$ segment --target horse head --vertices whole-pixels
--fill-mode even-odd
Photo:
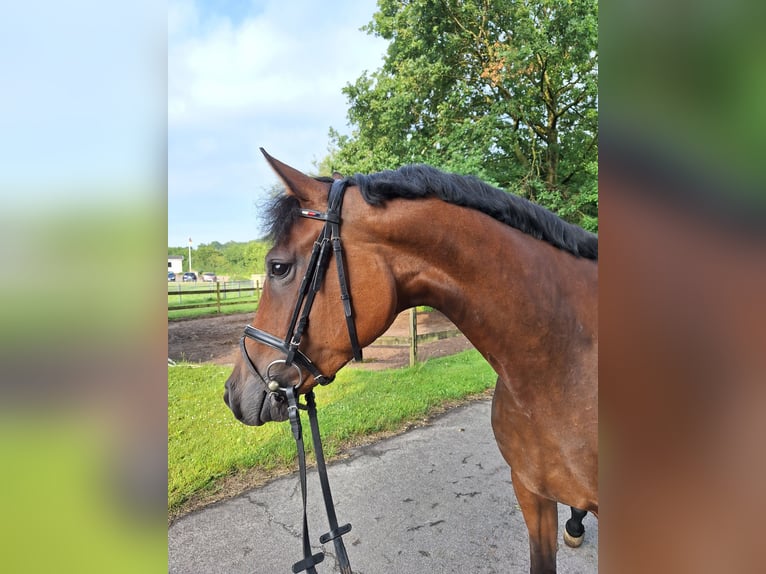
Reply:
[[[279,392],[280,387],[296,387],[299,393],[306,393],[319,383],[329,383],[341,367],[353,358],[361,358],[360,349],[376,339],[393,321],[397,307],[396,287],[384,253],[372,232],[375,220],[374,208],[353,191],[353,183],[337,177],[336,210],[329,203],[333,180],[310,177],[261,151],[285,185],[285,191],[274,200],[269,210],[273,245],[266,257],[266,278],[256,314],[241,342],[242,352],[225,386],[224,400],[237,418],[245,424],[256,425],[287,419],[287,406]]]

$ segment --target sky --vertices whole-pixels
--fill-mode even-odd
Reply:
[[[120,201],[118,187],[149,198],[157,190],[152,180],[165,163],[164,63],[166,18],[164,7],[158,14],[154,0],[135,0],[131,2],[105,2],[98,0],[68,0],[64,2],[6,2],[0,20],[0,68],[3,74],[0,100],[0,191],[7,191],[15,209],[30,205],[36,211],[50,209],[52,213],[73,204],[112,205]]]
[[[330,127],[349,134],[346,115],[348,104],[340,89],[356,80],[365,70],[372,72],[382,65],[387,42],[359,29],[370,22],[376,9],[376,0],[337,0],[329,4],[307,0],[259,0],[247,2],[228,0],[170,0],[168,10],[168,246],[187,246],[190,237],[195,247],[201,243],[254,240],[262,236],[258,208],[278,181],[258,149],[262,147],[279,160],[305,172],[316,172],[315,164],[327,154]]]

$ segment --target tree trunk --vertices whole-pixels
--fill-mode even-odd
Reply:
[[[549,189],[553,189],[557,186],[558,179],[557,175],[560,149],[559,148],[557,130],[555,126],[555,117],[552,122],[549,122],[548,130],[546,157],[547,155],[547,167],[546,184]]]

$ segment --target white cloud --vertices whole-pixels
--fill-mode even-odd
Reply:
[[[358,30],[371,19],[376,7],[376,0],[338,0],[329,5],[308,0],[269,0],[252,2],[250,12],[235,14],[214,13],[205,4],[173,0],[168,10],[168,176],[169,244],[173,245],[190,234],[204,241],[252,238],[253,206],[277,180],[257,149],[262,146],[280,159],[303,171],[312,171],[312,162],[325,156],[330,126],[345,132],[347,103],[341,91],[345,84],[355,81],[364,69],[372,71],[381,65],[386,43]],[[221,229],[211,236],[211,209],[229,214],[216,220]]]
[[[200,26],[198,12],[187,4],[176,2],[169,19],[171,42],[169,49],[169,125],[204,122],[206,117],[216,120],[234,116],[254,117],[293,110],[300,113],[307,104],[322,110],[344,103],[339,90],[373,62],[375,66],[380,62],[381,42],[358,31],[358,27],[373,15],[360,16],[361,20],[346,20],[340,25],[325,25],[312,17],[321,15],[321,8],[310,2],[286,2],[280,0],[266,6],[263,12],[236,23],[225,17],[214,18]],[[199,32],[198,35],[184,35],[183,31]]]
[[[279,71],[272,55],[272,50],[281,50],[286,47],[281,38],[263,21],[249,21],[238,27],[234,27],[225,20],[202,38],[189,41],[172,50],[170,57],[173,63],[169,76],[169,123],[189,121],[209,113],[217,116],[223,113],[229,115],[255,111],[279,102],[282,95],[277,80]]]

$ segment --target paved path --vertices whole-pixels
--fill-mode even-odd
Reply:
[[[340,524],[351,522],[353,530],[344,537],[353,571],[357,574],[492,573],[529,571],[527,532],[512,490],[509,471],[496,446],[490,426],[490,401],[481,400],[450,411],[426,426],[354,451],[350,458],[330,465],[329,476]],[[219,503],[178,520],[168,529],[169,572],[173,574],[272,574],[289,573],[294,562],[301,558],[301,497],[297,474],[274,481],[229,501]],[[582,548],[572,550],[559,539],[558,573],[595,573],[598,569],[598,522],[590,513],[585,520],[586,534]],[[328,530],[316,472],[309,472],[309,524],[315,553],[319,548],[318,536]],[[319,574],[337,573],[332,542],[325,546],[326,560],[317,567]],[[559,504],[560,532],[568,515],[568,508]]]

